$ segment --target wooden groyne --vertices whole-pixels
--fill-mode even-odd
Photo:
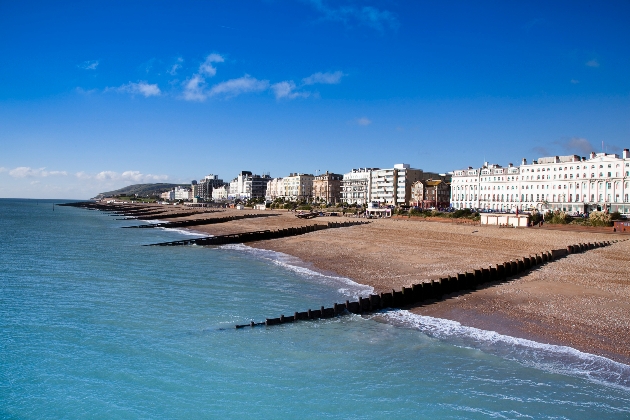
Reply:
[[[106,204],[94,202],[77,202],[75,203],[70,203],[58,204],[61,206],[77,207],[92,210],[97,210],[107,212],[112,216],[123,216],[124,218],[117,220],[147,220],[173,218],[178,218],[196,215],[200,215],[212,213],[222,212],[226,210],[219,209],[200,211],[174,212],[168,212],[166,208],[162,207],[146,206],[139,204],[130,204],[124,203],[110,204]]]
[[[366,221],[347,221],[345,222],[330,222],[326,224],[318,224],[274,230],[264,230],[238,233],[193,239],[189,239],[152,244],[144,246],[172,246],[195,245],[203,246],[232,244],[274,239],[300,235],[324,229],[348,227],[371,223]]]
[[[447,295],[475,290],[481,288],[490,283],[503,282],[510,278],[524,273],[540,265],[548,263],[571,254],[579,253],[627,240],[628,239],[611,241],[587,243],[581,243],[564,248],[547,251],[535,255],[509,261],[486,268],[480,268],[435,280],[414,284],[409,287],[403,287],[401,290],[371,295],[366,298],[360,297],[358,301],[347,301],[343,303],[334,303],[332,307],[327,308],[323,306],[315,310],[309,309],[304,312],[295,312],[290,316],[281,315],[277,318],[268,318],[263,322],[256,322],[252,321],[248,324],[235,325],[237,329],[259,326],[272,326],[304,320],[326,319],[349,314],[365,314],[387,309],[398,309],[422,303],[428,301],[440,300]]]
[[[177,218],[187,217],[190,216],[207,214],[211,213],[224,212],[224,210],[207,210],[209,211],[197,212],[190,212],[174,213],[168,214],[170,213],[159,212],[154,215],[133,216],[127,219],[129,220],[153,220]]]
[[[211,224],[223,223],[232,221],[245,219],[266,217],[279,216],[278,214],[246,214],[242,215],[238,215],[215,218],[210,218],[187,220],[160,223],[144,225],[130,226],[125,226],[122,228],[157,228],[161,227],[176,228],[190,226],[206,225]]]

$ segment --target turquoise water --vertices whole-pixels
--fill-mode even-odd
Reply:
[[[181,232],[156,229],[119,229],[129,223],[100,212],[53,206],[50,201],[0,199],[0,418],[506,418],[630,418],[629,367],[568,349],[531,343],[398,311],[367,318],[357,316],[263,328],[235,330],[233,325],[342,301],[370,290],[343,279],[315,274],[290,258],[241,246],[220,248],[186,247],[144,247],[140,245],[182,238]]]

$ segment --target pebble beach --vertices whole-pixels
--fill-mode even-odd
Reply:
[[[630,365],[630,242],[620,242],[611,246],[569,256],[538,267],[510,281],[460,295],[455,294],[444,300],[410,308],[414,313],[457,321],[465,325],[550,344],[565,345]],[[499,263],[576,243],[623,239],[627,237],[611,233],[536,228],[505,228],[409,219],[376,219],[367,225],[338,229],[329,229],[292,237],[249,243],[253,247],[281,252],[299,258],[311,269],[342,276],[372,287],[379,293]],[[294,212],[266,211],[274,216],[192,227],[195,232],[216,235],[265,229],[276,229],[350,219],[341,217],[324,217],[306,220],[298,219]],[[229,209],[223,212],[204,215],[204,217],[221,217],[244,212]]]

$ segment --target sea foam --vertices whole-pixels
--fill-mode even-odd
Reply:
[[[190,236],[194,236],[198,238],[206,237],[210,237],[214,235],[209,235],[199,232],[192,231],[180,228],[176,228],[160,227],[159,229],[166,231],[172,232],[176,232],[183,235]]]
[[[341,293],[350,298],[366,297],[375,292],[374,288],[370,286],[361,284],[345,277],[330,275],[318,272],[309,268],[305,267],[306,263],[298,258],[284,253],[263,249],[253,248],[243,244],[234,244],[230,245],[224,245],[219,248],[235,250],[248,253],[254,257],[267,260],[285,269],[296,273],[306,278],[315,280],[320,283],[329,285],[335,288]]]
[[[571,347],[548,344],[501,334],[496,332],[465,326],[456,321],[414,314],[406,310],[381,311],[374,316],[383,318],[392,325],[416,329],[429,336],[458,346],[475,349],[510,360],[516,361],[522,365],[553,373],[580,377],[596,383],[615,386],[630,391],[630,366],[604,357],[582,352]],[[255,248],[242,244],[222,245],[218,248],[245,252],[256,258],[267,260],[283,268],[315,281],[335,287],[339,292],[351,298],[366,297],[375,292],[373,287],[361,284],[345,277],[324,274],[305,267],[306,263],[298,258],[281,252]],[[195,234],[181,229],[168,229],[184,234]]]
[[[472,348],[507,359],[515,361],[523,365],[554,373],[576,376],[598,383],[620,387],[626,390],[630,390],[630,366],[604,357],[582,352],[571,347],[541,343],[531,340],[504,335],[496,332],[465,326],[456,321],[414,314],[406,310],[384,311],[374,316],[383,317],[394,325],[417,329],[429,336],[463,347]]]

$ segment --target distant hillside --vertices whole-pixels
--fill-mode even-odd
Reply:
[[[100,193],[95,198],[99,199],[105,197],[110,197],[119,195],[132,196],[136,194],[141,197],[154,196],[170,190],[178,186],[190,188],[190,184],[181,184],[159,183],[152,183],[150,184],[136,184],[132,185],[112,191]]]

